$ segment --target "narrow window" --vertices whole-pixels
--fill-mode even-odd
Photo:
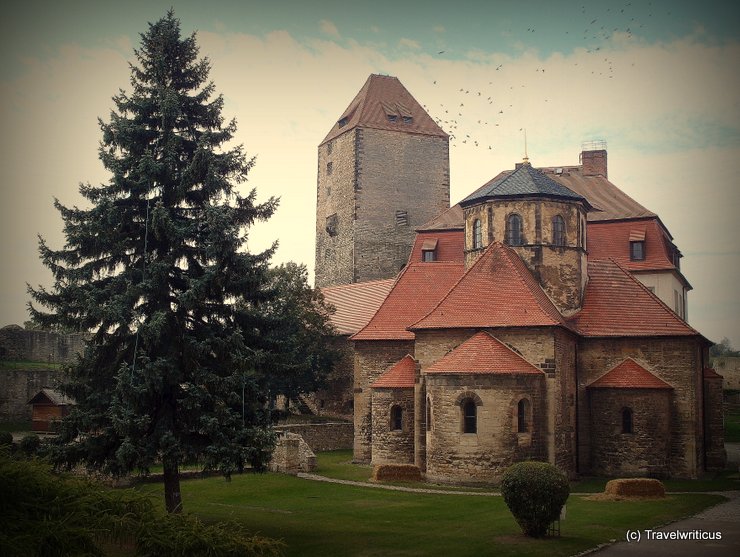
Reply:
[[[426,429],[427,431],[431,431],[433,426],[432,423],[432,414],[431,399],[427,397],[426,416]]]
[[[506,245],[519,246],[523,244],[522,233],[522,218],[517,214],[512,214],[507,217],[505,236]]]
[[[581,239],[581,244],[584,250],[586,249],[586,228],[582,219],[580,223]]]
[[[395,213],[396,226],[408,226],[409,222],[408,211],[397,210]]]
[[[622,408],[622,433],[627,434],[633,434],[633,411],[629,408]]]
[[[564,246],[566,242],[565,233],[565,224],[563,218],[559,215],[555,215],[552,220],[552,241],[553,245],[560,246]]]
[[[644,241],[631,241],[630,244],[630,259],[634,261],[641,261],[645,259],[645,250]]]
[[[473,225],[473,249],[480,249],[482,246],[482,227],[481,223],[479,219],[475,219]]]
[[[329,141],[327,144],[327,154],[332,154],[333,148],[333,141]]]
[[[327,162],[326,167],[326,173],[327,175],[331,175],[333,172],[333,162]]]
[[[403,412],[401,406],[397,405],[393,405],[391,409],[391,431],[401,431],[403,428]]]
[[[462,409],[463,411],[463,433],[477,433],[477,409],[475,401],[471,399],[466,399],[463,403]]]
[[[338,232],[338,217],[336,214],[332,214],[332,215],[326,218],[326,230],[329,236],[336,236]]]
[[[529,430],[528,426],[529,416],[529,400],[523,399],[518,402],[517,415],[518,420],[517,421],[518,425],[517,430],[520,433],[525,433]]]

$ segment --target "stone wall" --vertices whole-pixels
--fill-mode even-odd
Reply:
[[[54,363],[64,363],[73,361],[76,355],[83,350],[87,335],[81,333],[63,334],[54,332],[38,330],[27,330],[17,325],[9,325],[0,329],[0,359]]]
[[[713,358],[713,367],[715,368],[716,372],[723,376],[723,389],[728,390],[740,390],[740,357],[721,356]]]
[[[274,428],[277,432],[282,433],[288,432],[300,435],[312,450],[316,452],[324,451],[352,449],[353,445],[353,423],[323,423],[321,424],[297,424],[279,425]]]
[[[57,388],[64,374],[59,370],[0,370],[0,422],[9,421],[30,421],[32,416],[32,407],[26,403],[42,388]]]
[[[593,437],[589,426],[591,419],[586,387],[608,371],[629,357],[633,358],[641,365],[674,388],[669,411],[670,421],[670,475],[677,477],[695,477],[703,472],[704,451],[703,440],[703,392],[702,377],[703,361],[700,337],[665,337],[627,338],[580,338],[578,346],[578,409],[579,419],[578,444],[579,472],[583,474],[593,473],[592,448]]]
[[[723,470],[727,461],[727,456],[724,444],[723,392],[723,379],[718,376],[704,376],[704,406],[705,428],[706,460],[706,470]]]
[[[325,387],[310,395],[305,396],[313,402],[312,408],[317,415],[349,420],[353,417],[354,398],[353,393],[353,381],[354,355],[351,342],[345,337],[338,337],[332,342],[332,347],[340,352],[340,358],[335,364],[334,368],[327,379]]]
[[[629,389],[597,388],[588,390],[591,418],[590,422],[591,434],[591,474],[611,477],[628,476],[666,477],[670,474],[671,406],[672,391],[665,389]],[[622,413],[623,409],[630,409],[632,413],[632,432],[623,432]]]
[[[414,348],[414,341],[355,341],[354,392],[354,461],[361,463],[370,463],[372,458],[371,450],[372,430],[371,393],[370,385],[391,367],[409,353],[413,356]]]
[[[529,459],[542,460],[546,458],[546,432],[547,428],[544,375],[446,374],[425,375],[427,396],[432,408],[428,410],[431,420],[427,427],[426,460],[426,475],[429,480],[446,482],[477,483],[495,482],[509,465],[515,462]],[[463,429],[462,401],[469,398],[475,400],[477,405],[477,433],[465,433]],[[518,404],[521,399],[527,400],[531,413],[527,432],[518,433],[517,412]]]
[[[287,432],[281,435],[278,439],[268,467],[270,471],[292,474],[296,474],[300,472],[313,472],[316,468],[316,457],[314,453],[300,435]]]
[[[391,463],[396,464],[414,464],[414,388],[380,388],[373,389],[372,400],[372,465]],[[394,406],[401,408],[402,416],[402,430],[393,430],[391,412]]]

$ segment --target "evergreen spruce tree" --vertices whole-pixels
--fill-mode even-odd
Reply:
[[[241,147],[225,148],[235,131],[235,122],[224,123],[221,96],[215,97],[207,59],[199,59],[195,36],[181,38],[179,21],[171,11],[141,35],[141,47],[135,53],[138,63],[131,65],[131,93],[119,91],[108,123],[102,122],[101,161],[113,176],[107,184],[79,186],[92,208],[68,208],[54,201],[63,219],[67,245],[54,251],[40,238],[40,255],[55,277],[53,289],[28,288],[33,299],[47,309],[30,308],[33,319],[45,326],[92,332],[88,348],[71,370],[64,391],[78,403],[61,427],[57,461],[69,465],[81,462],[117,476],[163,462],[166,506],[171,513],[182,509],[179,482],[179,464],[197,457],[227,475],[246,466],[263,468],[274,444],[266,408],[269,380],[265,372],[274,346],[275,322],[263,308],[275,303],[277,293],[267,267],[274,247],[258,255],[245,252],[246,228],[273,215],[277,200],[257,204],[254,190],[244,198],[236,190],[253,164]]]

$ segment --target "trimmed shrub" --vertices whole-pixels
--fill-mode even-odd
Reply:
[[[0,447],[4,447],[11,446],[13,443],[13,437],[11,433],[9,432],[0,432]]]
[[[409,464],[383,464],[374,466],[371,479],[374,481],[421,481],[422,479],[420,470],[417,466]]]
[[[33,455],[37,453],[41,444],[41,441],[38,435],[34,434],[30,434],[23,437],[20,442],[19,445],[20,450],[27,455]]]
[[[606,484],[604,494],[619,497],[652,497],[661,498],[665,497],[665,488],[660,480],[649,478],[631,478],[627,479],[619,479],[611,480]]]
[[[532,537],[544,537],[550,524],[558,518],[570,492],[567,478],[553,465],[543,462],[528,461],[514,464],[505,471],[501,484],[501,492],[505,502],[525,535]]]

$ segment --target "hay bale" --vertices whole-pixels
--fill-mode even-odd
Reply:
[[[374,466],[371,479],[373,481],[422,481],[421,471],[417,466],[409,464],[380,464]]]
[[[615,497],[646,497],[665,498],[665,488],[660,480],[649,478],[629,478],[627,479],[617,479],[609,481],[606,485],[604,494]]]

